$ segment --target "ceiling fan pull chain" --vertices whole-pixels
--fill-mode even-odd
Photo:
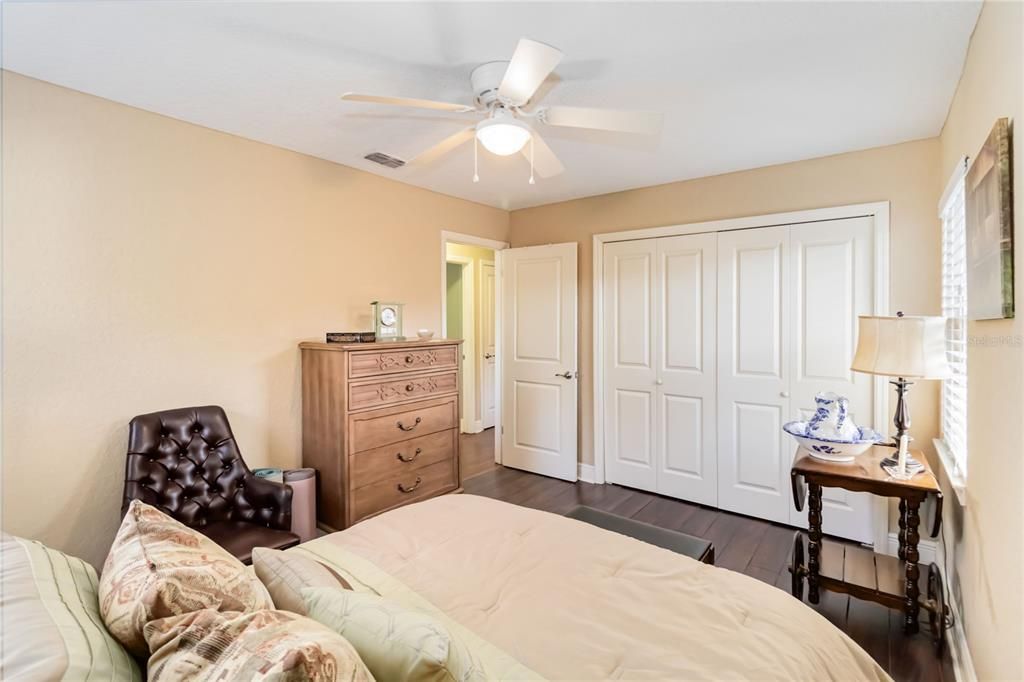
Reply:
[[[529,179],[529,185],[535,185],[534,170],[534,136],[535,135],[531,134],[530,139],[530,169],[531,171]]]
[[[474,168],[473,183],[479,183],[478,166],[478,141],[475,135],[474,137]]]

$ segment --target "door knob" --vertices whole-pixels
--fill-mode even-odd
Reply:
[[[556,373],[555,375],[556,377],[560,377],[568,380],[573,378],[573,373],[569,371],[566,371],[562,373]]]
[[[663,380],[659,379],[655,381],[655,384],[661,386],[659,385],[663,385]]]
[[[790,396],[789,392],[787,391],[782,391],[778,394],[783,398],[789,398]]]

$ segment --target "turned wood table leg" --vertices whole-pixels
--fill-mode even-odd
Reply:
[[[808,539],[808,599],[810,603],[815,604],[819,603],[819,581],[822,529],[822,488],[820,484],[811,483],[807,486],[809,491],[808,502],[808,520],[809,524]]]
[[[907,504],[905,498],[900,498],[899,503],[899,518],[898,523],[899,527],[898,538],[898,557],[901,561],[906,559],[906,518]]]
[[[919,535],[918,529],[920,520],[919,515],[920,500],[908,500],[906,501],[905,566],[906,586],[904,610],[905,614],[904,623],[904,633],[911,634],[918,632],[919,594],[918,580],[919,576],[919,569],[918,565],[919,557],[918,549]]]

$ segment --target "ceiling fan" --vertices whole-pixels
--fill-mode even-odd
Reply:
[[[534,183],[533,170],[543,177],[551,177],[564,171],[564,166],[527,120],[538,124],[655,135],[661,127],[661,114],[566,106],[539,107],[531,111],[525,109],[542,83],[554,70],[565,55],[558,49],[530,39],[521,38],[511,60],[484,63],[473,70],[470,79],[475,98],[473,105],[460,104],[420,99],[349,93],[341,95],[343,100],[428,109],[448,112],[485,114],[483,120],[448,137],[408,161],[406,165],[422,165],[432,162],[473,138],[493,154],[505,156],[521,152],[531,161],[530,185]],[[475,167],[473,181],[478,182],[479,178]],[[476,150],[474,146],[474,162],[476,166]]]

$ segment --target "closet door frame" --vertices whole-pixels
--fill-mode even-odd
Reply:
[[[874,258],[875,266],[874,315],[889,315],[890,269],[890,204],[886,201],[753,216],[731,219],[595,234],[592,239],[593,343],[593,372],[592,393],[593,397],[592,430],[594,462],[592,472],[586,464],[581,465],[581,479],[605,483],[605,447],[602,423],[605,412],[604,351],[604,245],[610,242],[788,225],[858,217],[872,217],[874,224]],[[875,553],[893,554],[889,536],[887,501],[876,497],[873,508],[874,548]],[[890,420],[888,383],[885,377],[874,377],[874,425],[883,432],[887,432]]]

